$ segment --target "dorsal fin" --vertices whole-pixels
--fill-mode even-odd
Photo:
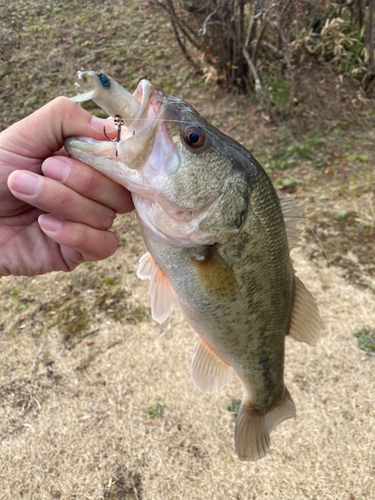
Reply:
[[[306,288],[299,278],[295,277],[295,297],[290,322],[289,335],[298,341],[305,342],[311,345],[315,345],[320,335],[321,324],[321,320],[316,303],[312,295]]]
[[[298,228],[298,224],[303,218],[303,208],[296,206],[294,197],[287,197],[285,198],[280,198],[280,203],[285,224],[287,234],[289,250],[295,248],[298,244],[302,230]]]

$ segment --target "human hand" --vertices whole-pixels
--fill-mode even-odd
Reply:
[[[93,116],[64,97],[58,97],[28,117],[13,125],[0,134],[0,276],[19,275],[31,276],[52,271],[72,271],[82,262],[105,259],[117,251],[118,239],[109,229],[118,213],[126,213],[134,208],[129,191],[80,161],[68,157],[62,147],[67,137],[81,135],[103,140],[103,124],[108,132],[115,132],[115,127],[108,121]]]

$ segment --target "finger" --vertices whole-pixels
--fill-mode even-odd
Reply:
[[[101,204],[86,198],[58,182],[42,176],[23,170],[19,170],[12,173],[8,178],[8,186],[13,195],[18,198],[37,208],[61,218],[76,222],[82,223],[98,229],[107,229],[111,227],[116,216],[115,212],[111,209]]]
[[[84,224],[76,223],[56,218],[50,215],[41,215],[38,220],[41,230],[50,238],[60,244],[61,247],[67,247],[67,249],[61,248],[65,260],[68,255],[71,262],[67,262],[70,269],[72,263],[78,264],[84,261],[92,261],[104,259],[114,254],[118,246],[118,239],[112,232],[99,230],[93,228]],[[76,251],[79,255],[75,254]]]
[[[13,125],[3,132],[0,137],[0,148],[15,154],[41,160],[46,158],[62,148],[66,138],[72,136],[86,136],[101,140],[105,140],[102,127],[106,126],[106,133],[113,133],[117,130],[112,121],[95,117],[65,97],[58,97],[29,116]]]
[[[99,172],[76,159],[72,158],[55,156],[47,159],[43,164],[42,169],[44,175],[61,183],[87,198],[91,199],[111,208],[118,213],[127,213],[134,209],[134,207],[130,193],[127,189],[111,180]]]

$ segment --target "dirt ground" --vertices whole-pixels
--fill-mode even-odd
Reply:
[[[375,500],[375,356],[365,353],[355,334],[362,331],[375,332],[375,264],[374,239],[375,215],[375,104],[343,77],[311,62],[297,74],[298,105],[289,121],[271,122],[251,96],[227,94],[217,86],[207,86],[182,59],[167,20],[149,10],[147,2],[107,0],[87,2],[34,0],[26,5],[22,0],[11,0],[0,5],[0,18],[5,22],[0,37],[0,130],[6,127],[59,94],[73,95],[75,70],[92,68],[110,74],[132,91],[142,77],[147,77],[166,92],[187,99],[212,123],[248,147],[266,169],[278,189],[294,196],[306,208],[307,226],[299,249],[293,251],[296,270],[318,302],[323,322],[322,337],[315,348],[287,339],[286,383],[297,407],[297,419],[284,421],[271,435],[271,453],[257,463],[240,463],[234,451],[234,414],[243,393],[237,380],[212,396],[201,394],[190,381],[189,367],[194,348],[194,334],[177,310],[162,326],[151,320],[147,284],[136,278],[137,263],[145,250],[133,215],[119,216],[114,227],[121,243],[118,252],[105,262],[87,263],[69,275],[59,273],[33,278],[1,278],[0,287],[0,500],[88,499],[189,500],[221,499],[252,500]]]

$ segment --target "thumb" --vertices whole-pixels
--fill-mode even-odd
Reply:
[[[78,105],[65,97],[58,97],[30,115],[2,132],[0,136],[0,149],[31,158],[43,160],[62,148],[66,138],[78,135],[104,140],[103,129],[105,125],[107,133],[117,130],[111,121],[93,116]]]

